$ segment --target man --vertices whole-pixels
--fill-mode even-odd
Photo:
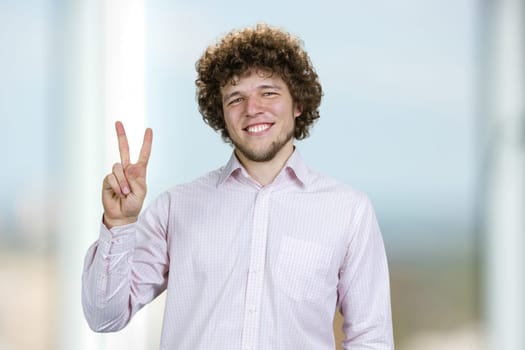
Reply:
[[[310,126],[318,117],[322,91],[318,78],[300,41],[286,32],[261,24],[255,27],[229,33],[222,40],[208,48],[197,63],[197,97],[203,119],[234,147],[234,152],[226,165],[190,183],[176,186],[161,195],[140,214],[146,191],[146,170],[152,143],[152,131],[147,128],[138,162],[130,163],[128,145],[123,125],[116,123],[121,160],[104,180],[102,194],[104,213],[99,239],[88,249],[83,276],[83,308],[92,330],[103,332],[116,331],[126,326],[136,312],[163,292],[167,293],[160,349],[187,349],[332,350],[336,348],[332,326],[335,310],[339,309],[344,317],[345,349],[393,349],[388,272],[384,246],[372,206],[366,195],[307,168],[292,141],[308,136]]]

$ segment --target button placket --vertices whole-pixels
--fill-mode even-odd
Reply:
[[[259,312],[264,281],[264,274],[266,259],[267,227],[269,210],[269,200],[270,194],[266,189],[262,189],[257,196],[254,209],[250,261],[246,292],[244,323],[242,339],[242,349],[248,349],[255,350],[257,346],[260,318],[260,312]]]

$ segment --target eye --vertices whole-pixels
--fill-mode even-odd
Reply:
[[[279,95],[276,92],[272,91],[266,91],[261,94],[265,97],[269,97],[275,95]]]
[[[238,97],[229,101],[228,102],[227,104],[228,106],[237,104],[243,101],[243,98],[242,97]]]

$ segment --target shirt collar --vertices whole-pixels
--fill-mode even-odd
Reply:
[[[223,184],[231,177],[234,172],[238,172],[244,170],[241,164],[235,155],[235,152],[232,152],[232,153],[229,160],[225,166],[221,169],[218,181],[217,182],[217,187],[219,187]]]
[[[276,178],[276,180],[285,175],[298,182],[299,185],[306,186],[309,181],[309,170],[302,158],[298,150],[294,148],[294,151],[281,171]],[[236,156],[234,151],[229,160],[225,166],[221,170],[217,183],[217,187],[219,187],[225,183],[229,179],[233,176],[237,175],[240,173],[245,177],[249,177],[249,175]]]

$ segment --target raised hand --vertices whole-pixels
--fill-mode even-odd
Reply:
[[[123,124],[117,121],[115,125],[117,135],[121,162],[113,165],[112,172],[104,178],[102,192],[102,199],[104,210],[104,223],[108,228],[132,223],[136,221],[141,210],[146,194],[146,173],[152,145],[152,131],[150,128],[146,129],[143,142],[137,163],[130,163],[130,157],[128,141]]]

